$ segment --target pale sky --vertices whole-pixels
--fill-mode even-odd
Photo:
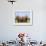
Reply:
[[[32,15],[32,12],[28,11],[17,11],[16,14],[16,16],[23,16],[27,15],[28,16]]]

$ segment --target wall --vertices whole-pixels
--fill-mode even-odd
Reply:
[[[38,41],[43,40],[43,41],[46,40],[46,35],[45,37],[46,33],[46,20],[45,22],[46,18],[46,0],[17,0],[16,3],[13,4],[13,5],[9,2],[6,0],[0,0],[0,40],[9,40],[13,39],[13,40],[18,36],[16,35],[20,32],[25,32],[31,34],[31,38]],[[16,26],[13,24],[13,20],[16,8],[17,9],[26,9],[26,10],[30,9],[28,10],[32,9],[33,13],[33,25],[31,26]]]

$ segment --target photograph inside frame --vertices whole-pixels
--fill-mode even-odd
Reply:
[[[15,13],[15,24],[18,25],[32,25],[32,11],[28,10],[29,11],[23,10],[17,10]]]

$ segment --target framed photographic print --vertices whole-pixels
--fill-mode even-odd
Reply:
[[[15,25],[32,25],[32,20],[33,22],[32,18],[33,20],[32,11],[33,10],[16,10],[15,15]]]

